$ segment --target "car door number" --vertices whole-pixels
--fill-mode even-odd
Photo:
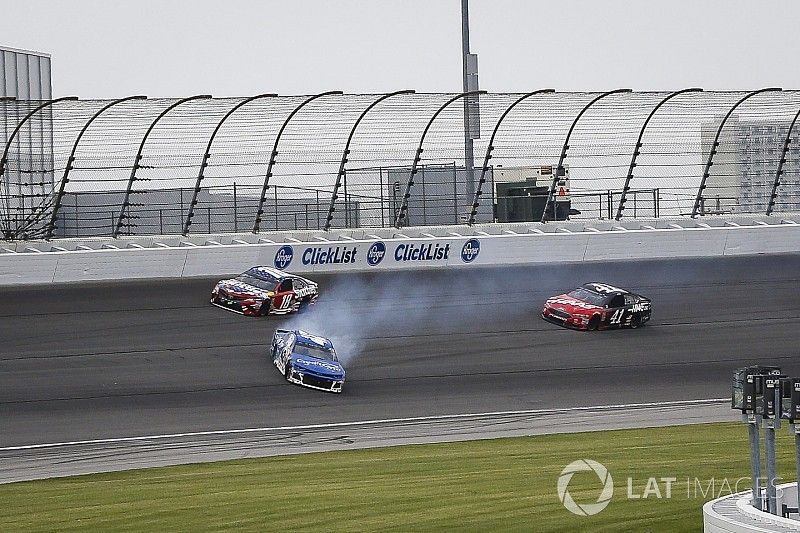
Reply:
[[[617,309],[612,315],[609,321],[609,323],[613,325],[616,324],[620,324],[624,315],[624,309]]]
[[[292,301],[292,297],[294,296],[290,293],[283,295],[280,305],[277,309],[282,310],[288,309]]]

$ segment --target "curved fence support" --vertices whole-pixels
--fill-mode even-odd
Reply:
[[[38,106],[28,113],[17,125],[8,138],[1,158],[0,159],[0,179],[1,181],[6,168],[9,149],[17,134],[28,120],[34,115],[41,110],[62,101],[77,101],[79,97],[73,96],[68,96],[46,101],[46,102]],[[10,100],[14,100],[13,96],[5,99]]]
[[[131,170],[131,174],[127,184],[126,190],[119,214],[112,234],[113,238],[117,238],[121,230],[124,218],[127,216],[126,211],[130,204],[129,201],[133,183],[136,179],[137,170],[140,166],[144,146],[150,134],[160,120],[171,111],[182,104],[191,101],[201,99],[210,99],[211,95],[197,95],[181,99],[175,102],[162,111],[150,125],[146,131],[143,137],[139,147]]]
[[[706,181],[710,174],[710,169],[713,164],[713,159],[719,145],[719,138],[724,127],[728,119],[741,104],[753,96],[766,92],[771,92],[782,91],[782,88],[766,88],[754,91],[748,93],[735,103],[722,120],[716,132],[713,143],[710,148],[709,154],[701,180],[691,214],[692,219],[696,217],[703,201],[703,192],[706,187]]]
[[[777,189],[780,184],[780,179],[783,172],[783,167],[786,161],[786,156],[791,140],[791,134],[800,114],[800,110],[797,111],[788,129],[786,138],[784,142],[771,192],[766,212],[766,215],[771,215],[773,211],[777,194]]]
[[[255,100],[270,97],[277,97],[278,95],[274,93],[266,93],[247,98],[234,106],[228,111],[218,123],[212,133],[207,144],[200,166],[193,191],[192,198],[189,204],[187,215],[183,225],[182,235],[187,235],[194,215],[194,208],[197,203],[197,197],[199,193],[205,169],[208,165],[208,161],[210,157],[210,152],[214,139],[224,123],[232,114],[245,105]]]
[[[67,161],[66,166],[54,203],[49,224],[47,228],[46,237],[47,240],[51,239],[55,230],[57,217],[66,186],[69,181],[69,176],[70,172],[73,168],[73,164],[75,160],[75,155],[79,144],[84,134],[92,123],[107,110],[119,104],[133,100],[143,100],[147,98],[144,94],[117,99],[107,104],[94,114],[84,125],[80,131],[73,145],[71,152]]]
[[[432,115],[422,133],[412,166],[412,168],[406,186],[400,208],[396,216],[395,223],[395,227],[399,229],[407,215],[408,205],[411,193],[411,188],[414,183],[414,176],[416,175],[423,150],[423,144],[426,136],[431,126],[440,113],[452,103],[460,99],[471,96],[476,96],[482,94],[486,94],[487,91],[481,90],[470,91],[459,94],[451,98],[447,101]]]
[[[62,101],[77,101],[79,97],[73,96],[68,96],[46,101],[29,112],[17,125],[8,138],[1,157],[0,158],[0,183],[2,183],[2,179],[6,169],[9,150],[17,134],[28,120],[39,111]],[[5,239],[10,239],[13,237],[9,222],[9,227],[2,228]],[[13,100],[13,97],[8,99]]]
[[[263,210],[267,192],[269,188],[269,181],[273,174],[274,165],[276,164],[276,158],[278,154],[278,148],[281,137],[284,131],[293,117],[304,107],[311,102],[322,97],[334,95],[342,95],[343,91],[329,91],[310,96],[292,110],[283,123],[276,136],[264,180],[252,232],[258,233],[262,219],[261,216],[264,212]]]
[[[617,89],[600,94],[591,101],[581,110],[572,123],[565,139],[556,169],[553,175],[553,179],[548,195],[542,215],[541,222],[546,222],[547,207],[552,201],[553,207],[553,219],[556,220],[556,204],[553,200],[555,190],[559,177],[565,174],[563,163],[569,148],[569,141],[572,133],[578,122],[585,112],[593,105],[600,100],[606,97],[617,94],[633,92],[631,89]]]
[[[360,115],[354,124],[349,134],[343,153],[333,190],[330,204],[325,224],[323,230],[329,231],[333,218],[333,214],[335,210],[335,203],[338,196],[338,192],[345,174],[345,166],[348,160],[347,157],[350,152],[349,147],[358,126],[365,116],[377,105],[387,99],[398,95],[413,94],[415,90],[402,90],[382,95],[370,104]]]
[[[475,222],[475,217],[480,204],[480,197],[482,194],[482,187],[486,180],[485,176],[488,170],[488,165],[491,158],[491,154],[494,149],[494,141],[497,133],[503,121],[513,108],[530,97],[540,94],[550,94],[556,91],[553,89],[542,89],[525,94],[512,103],[503,113],[498,120],[494,128],[487,147],[481,171],[481,174],[475,194],[468,223],[471,227]]]
[[[662,106],[675,97],[686,93],[695,92],[702,92],[703,88],[689,88],[670,93],[655,106],[645,121],[641,129],[636,143],[627,174],[625,183],[623,187],[620,200],[615,218],[617,220],[621,220],[627,193],[630,189],[630,183],[633,177],[633,170],[636,166],[636,160],[642,146],[642,138],[649,123],[656,113]]]

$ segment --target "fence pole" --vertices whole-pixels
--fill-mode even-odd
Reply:
[[[453,196],[454,218],[454,224],[458,224],[458,201],[457,178],[457,173],[456,162],[453,162]]]
[[[333,220],[333,214],[335,210],[336,199],[338,198],[338,191],[341,185],[345,172],[345,168],[350,150],[350,144],[358,126],[363,119],[370,110],[383,101],[394,96],[401,95],[413,94],[414,90],[404,90],[382,95],[370,104],[360,115],[351,129],[343,152],[333,189],[331,199],[325,224],[323,229],[327,232],[330,228]]]
[[[192,198],[189,205],[189,210],[182,229],[182,234],[187,236],[194,214],[194,208],[197,203],[197,196],[200,190],[202,181],[204,177],[204,173],[211,155],[211,149],[214,139],[224,123],[233,113],[245,105],[255,100],[270,97],[276,97],[279,95],[272,93],[261,94],[247,98],[237,104],[230,109],[217,124],[208,141],[200,166],[193,191]]]
[[[655,218],[659,218],[660,216],[659,201],[660,203],[660,190],[661,189],[657,188],[653,190],[654,203],[654,212]]]
[[[395,221],[395,227],[399,229],[403,224],[405,218],[412,187],[414,183],[414,177],[417,171],[423,149],[424,140],[431,126],[440,113],[450,104],[460,99],[470,96],[476,96],[487,93],[488,91],[478,90],[474,91],[463,92],[449,99],[439,107],[429,120],[424,129],[412,164],[412,168],[408,179],[399,212]],[[459,215],[456,214],[456,222]],[[468,167],[472,168],[471,163]],[[456,212],[457,210],[457,201],[456,203]],[[454,163],[454,171],[455,169],[455,161]]]
[[[791,134],[800,114],[800,109],[795,115],[788,129],[786,137],[783,146],[772,188],[766,212],[767,216],[771,215],[773,211],[777,196],[777,189],[780,184],[780,179],[783,172],[783,167],[786,161],[786,156],[791,140]]]
[[[328,91],[309,97],[291,111],[283,123],[276,136],[262,187],[253,228],[252,233],[258,233],[262,219],[260,216],[264,214],[263,209],[269,187],[269,181],[273,174],[274,165],[276,164],[276,158],[278,154],[278,147],[283,133],[290,121],[304,106],[317,99],[325,96],[336,95],[342,95],[343,91]]]
[[[481,170],[481,175],[476,189],[472,207],[468,221],[468,225],[473,225],[480,205],[480,196],[483,194],[482,187],[486,180],[485,177],[489,167],[489,162],[491,158],[491,154],[494,149],[494,141],[501,124],[510,111],[520,103],[528,98],[538,94],[554,93],[555,89],[543,89],[527,93],[520,97],[505,110],[496,123],[489,141]],[[494,186],[492,186],[492,196],[493,198],[492,205],[494,205]]]
[[[713,159],[719,145],[719,139],[726,122],[736,109],[744,102],[755,95],[768,92],[782,91],[782,88],[766,88],[750,92],[736,102],[723,119],[718,128],[713,142],[710,148],[709,154],[700,183],[692,210],[691,217],[696,218],[699,209],[702,215],[704,210],[701,210],[701,205],[704,200],[704,192],[707,180],[710,174],[710,169],[713,163]]]
[[[581,110],[573,121],[563,144],[558,163],[553,174],[553,180],[550,188],[540,222],[545,222],[547,214],[548,206],[552,201],[553,204],[553,220],[557,219],[556,204],[553,197],[559,178],[565,175],[563,164],[566,157],[569,146],[570,137],[580,119],[587,110],[598,101],[611,95],[625,93],[630,93],[632,89],[615,89],[617,90],[608,91],[599,95],[592,100],[585,106]],[[602,217],[602,206],[601,208],[601,219]]]
[[[237,192],[237,185],[234,181],[233,186],[234,220],[234,232],[238,234],[238,215]]]
[[[380,193],[380,201],[381,223],[381,227],[383,228],[385,227],[384,194],[383,173],[383,169],[381,168],[379,169]],[[387,183],[388,185],[388,178]]]
[[[143,136],[132,166],[131,171],[115,228],[112,233],[112,237],[116,238],[120,233],[123,220],[126,216],[126,211],[130,204],[129,200],[133,184],[136,179],[136,174],[141,162],[143,149],[150,134],[160,120],[172,110],[186,102],[201,99],[210,99],[211,95],[197,95],[181,99],[173,103],[161,112],[150,125]]]
[[[653,109],[645,121],[640,131],[634,150],[629,167],[616,215],[616,220],[620,220],[623,215],[624,205],[626,201],[626,195],[630,188],[630,184],[633,177],[633,171],[636,166],[636,160],[642,146],[642,138],[649,123],[659,109],[671,99],[685,93],[694,92],[702,92],[703,88],[690,88],[673,92],[668,95],[659,102]]]
[[[79,97],[73,96],[69,96],[46,101],[33,109],[18,123],[8,138],[5,145],[0,161],[0,182],[2,182],[3,174],[5,173],[8,157],[9,150],[17,134],[28,120],[39,111],[62,101],[77,101]],[[9,240],[15,236],[16,229],[12,230],[12,225],[11,214],[9,210],[7,223],[7,227],[1,229],[4,237]],[[0,219],[0,223],[4,222]]]

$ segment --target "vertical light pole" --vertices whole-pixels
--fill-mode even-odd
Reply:
[[[763,402],[765,437],[765,467],[767,478],[766,482],[767,512],[776,515],[780,514],[777,505],[777,495],[776,484],[777,480],[776,471],[775,431],[780,428],[781,399],[780,392],[780,381],[782,376],[778,375],[764,377]]]
[[[752,504],[757,509],[762,510],[762,502],[760,482],[761,480],[761,473],[760,464],[761,460],[760,445],[760,436],[761,416],[753,413],[743,414],[743,419],[748,425],[748,429],[750,445],[751,477],[752,475]]]
[[[465,98],[463,103],[464,109],[465,168],[466,174],[466,196],[473,196],[475,188],[474,171],[473,139],[478,138],[479,124],[470,124],[471,119],[476,123],[478,119],[478,96]],[[463,93],[478,91],[478,75],[477,54],[470,54],[469,37],[469,23],[468,0],[461,0],[462,44],[462,63]]]

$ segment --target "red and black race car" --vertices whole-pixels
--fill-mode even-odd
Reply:
[[[235,278],[219,281],[211,293],[211,304],[249,316],[261,316],[271,314],[286,314],[303,310],[315,302],[318,296],[318,285],[313,281],[269,267],[259,266],[250,269]]]
[[[566,327],[583,330],[609,329],[626,327],[637,328],[649,321],[651,316],[651,300],[642,296],[607,284],[592,282],[583,285],[568,293],[549,298],[543,305],[542,318],[550,322]]]

